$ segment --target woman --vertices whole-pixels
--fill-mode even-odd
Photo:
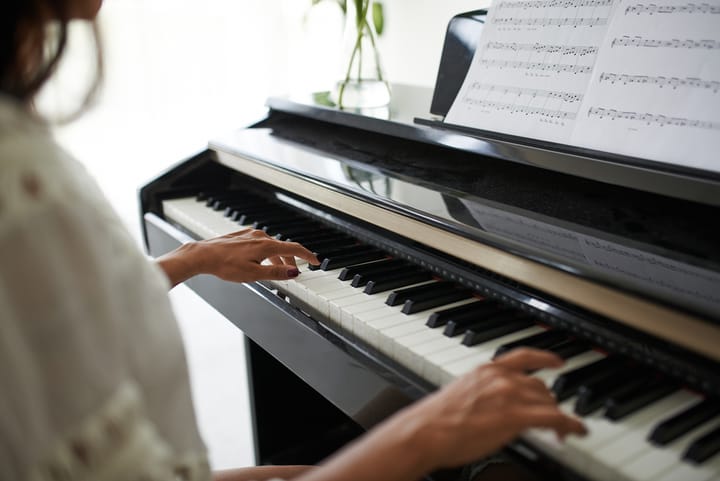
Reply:
[[[300,275],[294,257],[317,263],[315,256],[301,245],[273,240],[259,231],[247,230],[207,241],[190,243],[151,264],[145,259],[82,167],[59,148],[32,110],[33,97],[51,75],[63,51],[67,23],[72,19],[95,19],[100,0],[6,0],[0,8],[0,385],[0,480],[208,480],[212,478],[194,417],[183,350],[166,294],[168,288],[202,272],[230,281],[245,282],[266,279],[289,279]],[[460,465],[490,454],[528,427],[548,427],[561,436],[585,432],[580,422],[561,413],[548,389],[539,381],[523,374],[530,370],[559,366],[562,361],[549,353],[521,349],[475,371],[396,415],[318,467],[265,467],[215,474],[215,480],[266,479],[276,477],[304,480],[413,480],[436,468]]]

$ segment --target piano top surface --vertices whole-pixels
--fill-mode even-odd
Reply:
[[[686,310],[718,323],[720,315],[720,209],[715,206],[593,180],[478,153],[476,140],[467,138],[469,149],[451,148],[439,140],[447,135],[435,128],[408,124],[420,110],[405,110],[389,121],[370,120],[348,113],[337,115],[330,109],[311,107],[285,100],[271,101],[270,116],[253,126],[212,140],[211,148],[254,159],[328,187],[521,256]],[[396,96],[406,100],[417,98],[429,101],[422,90],[409,90]],[[465,137],[453,133],[455,145]],[[425,136],[424,141],[412,141],[414,135]]]

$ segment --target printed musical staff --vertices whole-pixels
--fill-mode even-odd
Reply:
[[[709,39],[696,40],[690,39],[650,39],[637,36],[623,36],[612,39],[611,47],[637,47],[660,48],[687,49],[696,49],[713,50],[720,49],[720,41]]]
[[[549,45],[538,43],[533,43],[493,42],[488,42],[485,48],[489,50],[512,51],[529,51],[537,53],[546,53],[551,54],[558,53],[564,56],[579,56],[596,55],[599,49],[594,46],[578,46],[556,45]]]
[[[636,75],[620,74],[603,72],[599,78],[599,82],[621,83],[625,85],[630,84],[634,84],[653,85],[661,88],[666,87],[670,87],[675,90],[682,87],[704,89],[717,93],[720,91],[720,81],[703,80],[699,78],[688,77],[682,78],[674,77],[656,76]]]
[[[572,18],[568,17],[548,18],[526,18],[510,16],[503,18],[495,18],[495,23],[500,26],[539,26],[546,27],[551,26],[564,27],[568,26],[573,27],[582,27],[605,26],[608,20],[607,17],[582,17]]]
[[[650,113],[642,113],[631,111],[624,111],[599,107],[591,107],[588,111],[588,117],[596,117],[600,119],[619,120],[628,120],[643,123],[647,125],[666,126],[670,126],[714,130],[720,130],[720,122],[683,118]]]
[[[578,116],[575,112],[570,112],[557,109],[552,109],[507,103],[483,100],[479,99],[467,98],[464,103],[483,109],[488,109],[497,112],[503,112],[511,114],[520,114],[528,116],[538,116],[550,119],[573,120]]]
[[[494,59],[483,59],[479,62],[486,67],[503,69],[505,68],[554,72],[558,73],[589,74],[592,70],[592,66],[571,64],[536,62],[513,61]]]
[[[634,14],[638,15],[645,14],[651,15],[658,14],[720,14],[720,5],[712,5],[708,3],[699,3],[701,4],[690,3],[683,5],[659,5],[652,3],[647,4],[641,3],[628,6],[625,10],[625,15]]]
[[[470,90],[475,92],[480,91],[485,91],[488,95],[495,94],[523,96],[527,96],[532,99],[539,98],[557,99],[567,103],[578,103],[582,101],[583,95],[571,92],[553,91],[537,89],[522,88],[507,86],[484,84],[475,81],[471,86]]]
[[[570,8],[611,6],[615,0],[525,0],[521,1],[503,1],[499,2],[496,8],[499,10],[507,8],[534,9],[543,10],[549,8]]]

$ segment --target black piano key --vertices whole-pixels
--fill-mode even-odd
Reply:
[[[275,225],[267,226],[263,226],[266,231],[269,235],[278,237],[280,239],[287,239],[298,233],[303,233],[307,232],[309,227],[306,222],[299,221],[301,222],[291,223],[292,224],[273,226]]]
[[[661,380],[651,379],[646,379],[645,383],[621,393],[617,393],[608,397],[605,403],[606,410],[605,417],[614,421],[620,420],[655,401],[660,399],[678,390],[678,386]]]
[[[252,224],[255,220],[262,217],[267,215],[271,215],[276,212],[275,208],[271,207],[267,208],[249,209],[244,209],[240,208],[236,210],[237,214],[233,213],[230,218],[235,221],[239,224],[244,226]]]
[[[334,255],[325,257],[321,262],[321,269],[325,271],[332,270],[364,262],[385,258],[387,254],[378,250],[358,250],[360,251],[341,255]]]
[[[354,239],[347,238],[330,238],[325,240],[304,242],[303,244],[306,248],[319,253],[324,256],[340,253],[347,253],[348,249],[359,246]]]
[[[206,205],[217,211],[221,210],[225,210],[229,205],[236,204],[241,204],[245,202],[250,200],[242,194],[238,195],[228,194],[229,195],[212,196],[206,201]],[[266,206],[270,204],[270,202],[266,202]]]
[[[566,400],[575,395],[582,384],[596,381],[613,376],[622,365],[622,361],[618,358],[614,357],[608,357],[592,363],[564,373],[557,377],[553,383],[552,390],[555,394],[556,398],[561,402]]]
[[[207,191],[201,191],[197,193],[195,198],[197,202],[206,202],[208,196],[212,194],[211,192]]]
[[[544,332],[523,338],[513,342],[502,345],[495,351],[495,357],[499,356],[516,348],[521,347],[531,347],[539,349],[547,349],[566,340],[567,336],[564,332],[555,330],[549,330]]]
[[[677,414],[663,421],[654,428],[650,434],[648,439],[653,443],[660,446],[666,445],[720,414],[720,403],[715,400],[704,400]]]
[[[345,238],[350,239],[350,237],[324,225],[318,224],[317,231],[306,234],[299,234],[291,237],[289,240],[296,242],[303,242],[319,240],[330,238]]]
[[[232,216],[236,216],[240,214],[239,210],[256,209],[267,209],[269,204],[265,201],[259,202],[252,201],[254,202],[244,202],[240,204],[231,204],[226,206],[224,212],[225,217],[231,218],[233,220],[237,220]]]
[[[388,297],[385,304],[392,306],[403,304],[411,296],[436,291],[448,292],[455,289],[455,284],[447,281],[436,281],[438,282],[433,282],[419,286],[410,287],[393,291]]]
[[[454,290],[444,293],[430,293],[412,297],[405,301],[402,309],[402,313],[407,314],[411,314],[429,309],[438,307],[465,299],[471,298],[473,293],[470,289],[459,288],[457,286]]]
[[[432,328],[439,327],[446,324],[450,320],[460,318],[468,314],[478,317],[486,316],[497,310],[499,305],[496,301],[489,299],[485,300],[478,300],[477,302],[438,311],[433,313],[429,318],[426,325]]]
[[[206,206],[212,208],[217,201],[226,200],[236,198],[241,198],[242,193],[238,192],[224,191],[219,192],[209,192],[203,196],[203,200]]]
[[[518,311],[507,311],[498,316],[483,322],[468,326],[461,344],[468,346],[473,346],[534,326],[535,323],[530,316]]]
[[[278,236],[282,237],[282,232],[288,232],[290,236],[290,234],[295,231],[304,231],[307,229],[306,224],[303,220],[295,220],[295,221],[283,223],[273,224],[263,224],[258,226],[257,228],[264,231],[271,236]]]
[[[683,456],[683,459],[699,465],[716,454],[720,451],[720,427],[719,427],[704,435],[693,442],[692,442]]]
[[[370,280],[378,281],[419,272],[419,268],[406,264],[398,264],[394,265],[384,265],[358,273],[353,277],[351,285],[354,287],[364,287]]]
[[[324,247],[320,247],[311,243],[309,249],[315,252],[319,260],[322,260],[331,256],[335,257],[358,253],[371,251],[375,252],[377,249],[371,246],[359,244],[352,238],[349,243],[345,244],[327,243],[323,243]]]
[[[302,219],[299,214],[293,213],[276,213],[254,219],[250,227],[257,229],[263,229],[263,227],[274,226],[280,226],[295,223],[303,223],[307,220]]]
[[[484,305],[485,303],[481,302],[482,309],[477,308],[473,311],[455,315],[448,320],[444,331],[444,336],[452,337],[463,334],[472,327],[477,327],[487,323],[492,319],[496,319],[501,315],[509,311],[508,307],[489,300],[488,305]]]
[[[619,369],[615,371],[613,376],[606,377],[584,383],[578,390],[577,400],[574,409],[576,414],[583,416],[591,413],[603,406],[608,398],[612,396],[622,395],[625,392],[633,390],[636,386],[645,384],[649,373],[642,371],[628,371]]]
[[[416,272],[402,273],[400,275],[392,276],[379,280],[370,280],[363,291],[367,294],[374,294],[401,287],[415,284],[432,279],[432,273],[425,271],[414,271]],[[353,286],[355,281],[353,280]]]
[[[353,280],[356,275],[360,275],[378,270],[399,268],[408,264],[400,259],[388,259],[390,258],[368,263],[349,266],[342,271],[338,277],[338,279],[342,281]]]
[[[578,340],[570,339],[555,345],[548,348],[548,350],[554,353],[560,357],[566,360],[583,353],[590,351],[591,347],[588,343]]]

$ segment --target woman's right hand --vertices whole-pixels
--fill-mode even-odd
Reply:
[[[478,460],[495,452],[529,428],[550,428],[562,438],[569,434],[584,435],[586,430],[580,421],[561,412],[553,395],[541,381],[525,374],[538,369],[560,367],[564,362],[552,353],[525,348],[514,350],[490,363],[483,365],[415,404],[405,409],[378,426],[365,436],[328,460],[316,469],[307,472],[297,481],[372,481],[379,479],[398,481],[414,481],[437,469],[458,466]]]
[[[525,373],[544,368],[557,368],[563,364],[563,360],[549,352],[524,348],[514,350],[490,363],[481,366],[399,414],[398,419],[389,423],[399,422],[399,426],[414,426],[418,431],[415,437],[422,445],[418,446],[429,464],[428,470],[465,464],[494,453],[528,428],[547,428],[555,431],[560,439],[570,434],[584,435],[586,430],[580,421],[561,412],[553,395],[543,382]]]

